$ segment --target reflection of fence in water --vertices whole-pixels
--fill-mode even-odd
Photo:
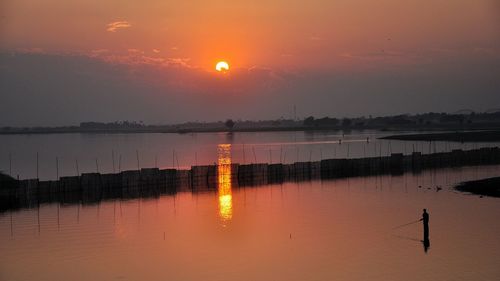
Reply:
[[[0,181],[0,211],[28,207],[35,207],[39,204],[48,203],[78,203],[89,204],[111,199],[158,197],[163,194],[174,194],[178,192],[218,191],[220,217],[230,219],[233,215],[231,188],[295,181],[389,174],[401,174],[406,171],[417,172],[439,168],[479,165],[500,165],[500,148],[483,148],[469,151],[457,150],[447,153],[422,154],[416,151],[410,155],[396,154],[387,157],[374,157],[354,159],[330,159],[314,162],[298,162],[291,164],[253,164],[241,165],[233,163],[230,145],[220,146],[220,165],[194,166],[189,170],[161,169],[156,168],[122,172],[115,174],[90,173],[72,177],[61,177],[59,181],[20,180]]]

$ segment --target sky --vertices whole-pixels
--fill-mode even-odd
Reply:
[[[0,0],[0,126],[42,126],[72,125],[87,121],[113,122],[119,120],[141,121],[151,124],[166,124],[193,121],[293,118],[295,105],[298,118],[310,116],[346,117],[427,112],[452,112],[463,109],[483,111],[500,106],[500,0],[438,0],[434,1],[398,0],[363,1],[359,0],[278,0],[274,1],[240,0],[227,1],[109,0]],[[224,59],[231,65],[227,73],[215,72],[215,63]]]

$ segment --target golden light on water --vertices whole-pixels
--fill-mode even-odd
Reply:
[[[218,147],[218,171],[217,169],[218,177],[219,214],[219,216],[224,223],[228,222],[232,219],[233,211],[232,201],[231,186],[231,144],[219,144]]]

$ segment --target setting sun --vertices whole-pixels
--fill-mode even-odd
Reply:
[[[221,61],[217,63],[215,69],[217,70],[215,71],[221,72],[225,72],[229,71],[229,65],[228,63],[224,61]]]

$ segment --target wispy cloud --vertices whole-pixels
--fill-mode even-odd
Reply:
[[[190,58],[167,58],[167,63],[171,66],[178,66],[187,67],[191,67],[189,64]]]
[[[314,34],[310,36],[309,39],[311,41],[321,41],[324,39],[316,34]]]
[[[143,53],[145,52],[138,49],[134,48],[131,48],[127,49],[128,54],[129,53],[138,54],[145,54]]]
[[[115,32],[119,29],[127,28],[131,27],[131,24],[129,22],[125,21],[116,21],[107,24],[107,29],[105,29],[109,32]]]
[[[93,49],[95,50],[91,50],[89,56],[92,57],[96,57],[109,53],[109,50],[107,49]]]
[[[35,48],[23,48],[17,49],[18,52],[23,53],[40,54],[42,54],[46,52],[41,48],[37,48],[37,47]]]
[[[97,58],[109,63],[115,63],[128,65],[133,66],[138,66],[145,65],[161,67],[173,67],[196,68],[189,64],[191,58],[179,57],[166,57],[160,56],[160,50],[156,49],[152,49],[152,54],[148,52],[151,55],[147,55],[145,51],[140,49],[134,48],[129,48],[125,50],[120,52],[111,52],[107,49],[99,49],[93,50],[86,55],[93,58]]]
[[[346,53],[340,54],[341,57],[352,60],[362,61],[366,63],[368,62],[390,64],[400,64],[398,65],[428,63],[432,61],[432,57],[421,53],[411,52],[396,51],[386,50],[383,49],[378,51],[355,53]]]

